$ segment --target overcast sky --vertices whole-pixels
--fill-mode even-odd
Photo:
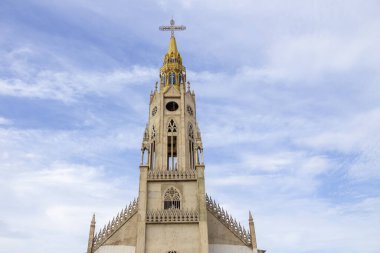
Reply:
[[[0,5],[0,238],[1,252],[60,253],[85,253],[92,212],[97,214],[97,231],[137,195],[140,147],[148,113],[149,94],[158,78],[160,67],[169,42],[169,33],[159,31],[158,26],[168,24],[172,15],[178,24],[187,25],[187,30],[176,34],[177,44],[197,99],[197,114],[205,151],[206,191],[248,228],[248,209],[254,213],[258,245],[270,253],[380,253],[380,213],[380,1],[327,1],[183,0],[174,1],[102,0],[1,0]]]

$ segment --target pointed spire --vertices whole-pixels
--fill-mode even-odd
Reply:
[[[170,55],[171,53],[176,54],[178,53],[177,45],[176,44],[176,40],[174,36],[171,36],[169,44],[168,54]]]
[[[257,249],[257,244],[255,230],[253,219],[252,213],[249,210],[249,225],[251,240],[252,245],[253,249]]]
[[[95,214],[93,214],[90,227],[88,243],[87,253],[92,253],[93,246],[94,244],[95,228],[96,221],[95,220]]]

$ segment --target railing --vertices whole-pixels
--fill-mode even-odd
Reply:
[[[196,180],[197,178],[197,174],[195,170],[188,169],[186,170],[149,170],[148,173],[148,180],[151,181],[157,181],[176,180]]]
[[[117,214],[116,218],[114,218],[97,233],[94,238],[94,242],[93,251],[94,251],[100,247],[104,242],[106,240],[124,224],[135,214],[137,213],[138,207],[138,199],[134,199],[126,208],[121,210],[122,211]]]
[[[211,213],[223,224],[242,241],[245,245],[250,246],[252,245],[250,233],[239,223],[234,219],[233,219],[231,215],[217,204],[213,199],[206,194],[206,202],[207,210]]]
[[[194,223],[199,222],[199,212],[195,210],[192,209],[190,210],[172,209],[169,209],[165,210],[149,210],[147,211],[146,222],[149,223]]]

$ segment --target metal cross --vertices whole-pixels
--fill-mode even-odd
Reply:
[[[160,25],[159,30],[164,31],[171,31],[171,36],[174,36],[174,31],[178,31],[185,30],[186,28],[186,26],[175,26],[175,22],[172,18],[170,21],[170,26],[161,26]]]

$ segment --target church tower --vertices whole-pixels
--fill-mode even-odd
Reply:
[[[244,229],[237,221],[205,193],[205,184],[202,140],[196,117],[196,109],[195,94],[190,89],[190,84],[187,80],[186,71],[174,35],[174,30],[184,30],[185,26],[176,26],[173,19],[169,26],[161,26],[160,30],[171,31],[168,50],[165,54],[159,76],[160,81],[156,83],[149,100],[149,117],[143,137],[141,153],[139,188],[138,198],[133,201],[95,235],[95,216],[92,220],[88,245],[88,253],[221,253],[234,252],[238,253],[261,252],[257,247],[252,215],[249,212],[249,231]]]

